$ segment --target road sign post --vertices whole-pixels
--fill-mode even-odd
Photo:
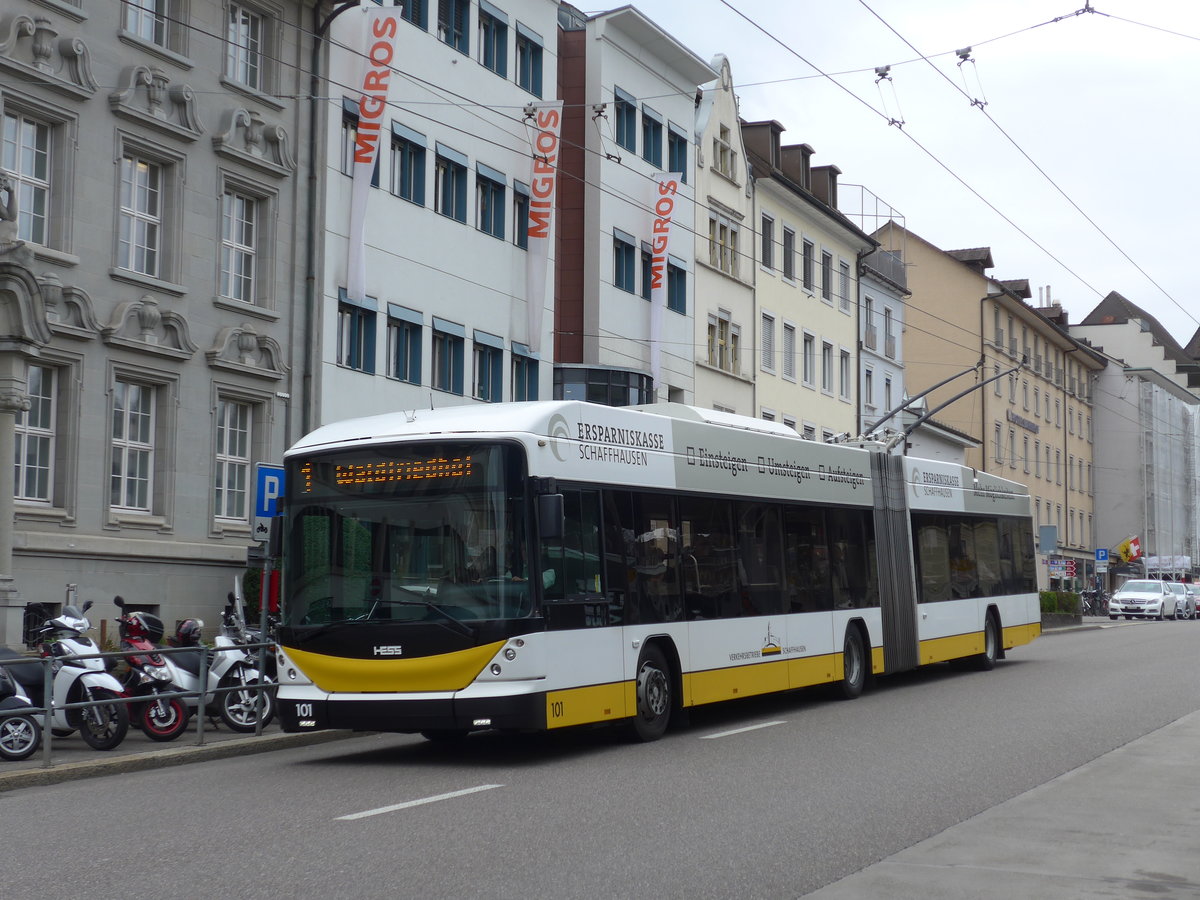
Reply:
[[[254,494],[255,518],[253,538],[259,541],[267,541],[270,535],[270,520],[282,514],[282,509],[279,504],[284,489],[284,467],[260,463],[255,464],[255,490]]]

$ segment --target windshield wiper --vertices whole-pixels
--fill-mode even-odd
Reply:
[[[456,630],[465,635],[473,638],[475,634],[474,629],[452,615],[445,609],[417,592],[404,588],[397,589],[419,599],[414,600],[378,599],[373,603],[391,605],[423,607],[440,615]]]

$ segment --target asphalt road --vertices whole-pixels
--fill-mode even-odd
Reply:
[[[691,726],[650,745],[627,744],[613,730],[588,730],[536,738],[478,736],[450,749],[407,736],[372,736],[265,754],[0,793],[0,827],[5,855],[0,895],[33,897],[80,892],[121,897],[380,897],[539,898],[658,897],[666,898],[797,897],[849,875],[1200,708],[1193,672],[1200,622],[1150,622],[1049,636],[1014,652],[991,673],[965,673],[938,667],[886,680],[855,702],[832,702],[817,691],[693,712]]]

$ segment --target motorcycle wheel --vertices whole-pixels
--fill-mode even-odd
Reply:
[[[0,719],[0,758],[9,761],[19,761],[27,758],[37,751],[41,741],[41,727],[33,716],[15,715]]]
[[[251,686],[258,682],[246,682],[244,673],[235,668],[223,677],[218,687],[225,688],[244,687],[222,693],[219,698],[219,710],[222,721],[233,731],[241,733],[250,733],[255,731],[256,725],[255,712],[257,691]],[[264,728],[272,721],[275,713],[275,706],[273,693],[269,688],[262,691],[262,724]]]
[[[187,708],[179,698],[173,698],[161,700],[151,696],[143,706],[138,717],[138,725],[145,735],[153,741],[166,742],[174,740],[184,733],[189,723],[190,714]]]
[[[125,739],[129,725],[129,715],[125,705],[116,701],[80,711],[84,714],[80,723],[80,735],[89,746],[98,750],[113,750]],[[91,692],[95,701],[116,700],[117,696],[113,691],[103,688],[96,688]],[[93,714],[93,710],[99,713],[99,723]]]

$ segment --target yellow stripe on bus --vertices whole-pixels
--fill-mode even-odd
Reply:
[[[1002,641],[1004,649],[1010,649],[1016,646],[1030,643],[1041,635],[1041,623],[1034,623],[1003,628],[1003,636]]]
[[[617,682],[546,692],[546,728],[551,729],[575,725],[616,720],[631,715],[636,706],[636,690],[633,682]]]
[[[947,637],[920,641],[920,664],[922,665],[973,656],[985,652],[985,634],[981,631]],[[1003,628],[1002,645],[1006,650],[1018,645],[1030,643],[1042,634],[1040,622]]]
[[[325,692],[375,693],[444,692],[461,690],[469,685],[503,646],[504,640],[460,651],[410,659],[360,659],[330,656],[284,647],[285,651],[310,680]]]

